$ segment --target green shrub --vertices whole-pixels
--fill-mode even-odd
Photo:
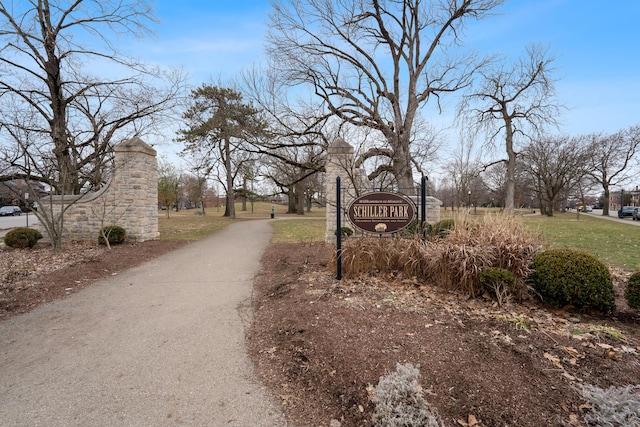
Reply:
[[[479,281],[482,288],[495,298],[500,306],[514,293],[516,285],[516,277],[512,272],[502,268],[490,267],[480,272]]]
[[[624,295],[627,302],[630,307],[634,309],[640,309],[640,272],[636,272],[629,277],[625,290]]]
[[[532,265],[533,271],[531,278],[533,286],[542,298],[544,303],[559,308],[570,305],[581,311],[588,309],[595,309],[607,314],[615,310],[615,299],[611,275],[608,269],[602,262],[592,255],[582,251],[567,249],[555,249],[542,252],[534,257]]]
[[[37,242],[39,240],[43,238],[42,234],[38,231],[30,228],[24,227],[18,227],[20,228],[15,228],[10,231],[5,235],[4,239],[5,245],[16,248],[32,248]]]
[[[348,237],[352,235],[353,235],[353,231],[351,228],[347,227],[341,227],[341,236],[344,237]],[[335,233],[337,236],[337,229]]]
[[[454,219],[445,219],[438,222],[431,227],[429,231],[431,236],[436,237],[445,237],[454,228],[455,224]]]
[[[106,226],[101,229],[98,238],[98,244],[106,244],[105,237],[108,241],[109,245],[118,244],[123,243],[126,238],[126,233],[125,229],[119,226]]]

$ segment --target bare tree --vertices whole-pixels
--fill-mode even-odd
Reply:
[[[29,0],[14,4],[0,3],[0,37],[3,42],[0,58],[0,106],[5,143],[13,143],[35,162],[27,172],[23,164],[14,163],[19,173],[34,172],[33,168],[46,163],[55,170],[54,176],[34,176],[30,179],[41,179],[61,194],[78,194],[86,185],[99,186],[102,182],[102,172],[113,142],[136,136],[152,123],[152,118],[174,105],[182,83],[179,73],[169,76],[164,70],[152,69],[119,54],[110,38],[120,33],[137,36],[149,33],[145,23],[154,21],[151,7],[146,1],[79,0],[68,2],[41,0]],[[86,74],[82,65],[92,60],[113,67],[126,77],[107,79]],[[23,141],[21,133],[31,133],[29,146]],[[31,115],[29,124],[18,118]]]
[[[0,2],[0,181],[23,179],[29,183],[42,182],[50,195],[78,195],[97,188],[107,182],[113,145],[153,129],[157,118],[176,105],[184,82],[181,73],[148,67],[121,54],[115,44],[118,35],[139,36],[151,33],[146,25],[155,21],[150,5],[144,0],[27,0],[19,2]],[[49,212],[46,208],[36,212],[55,249],[61,245],[64,210],[78,198],[67,198],[59,217],[44,218]],[[86,64],[99,64],[101,70],[109,70],[110,77],[91,75]]]
[[[624,184],[630,177],[629,167],[640,146],[640,124],[626,130],[618,132],[612,135],[590,134],[584,138],[591,155],[588,160],[588,175],[594,182],[602,187],[604,197],[603,216],[609,216],[610,190],[612,186]]]
[[[158,202],[166,211],[166,217],[169,218],[171,209],[175,206],[177,210],[181,192],[181,176],[178,170],[165,158],[164,158],[159,161],[158,172]]]
[[[437,102],[440,95],[458,90],[468,85],[473,72],[479,65],[474,56],[455,57],[452,49],[461,43],[461,37],[465,21],[483,18],[504,0],[444,0],[428,2],[417,0],[396,1],[392,0],[284,0],[274,4],[274,12],[270,15],[269,52],[274,64],[291,85],[310,85],[329,113],[353,125],[371,128],[381,133],[388,145],[365,152],[366,157],[378,156],[386,159],[387,167],[378,169],[392,171],[399,190],[415,195],[412,158],[410,147],[414,133],[414,125],[418,111],[432,96]]]
[[[494,145],[499,137],[503,137],[507,156],[506,163],[507,169],[505,210],[512,215],[514,211],[515,180],[517,151],[516,144],[519,137],[526,139],[539,135],[547,125],[556,125],[560,107],[554,100],[554,81],[551,77],[553,71],[552,66],[554,59],[546,50],[536,46],[529,46],[527,50],[527,55],[512,65],[501,64],[496,67],[491,67],[480,71],[481,79],[479,86],[464,97],[460,107],[460,117],[465,117],[472,132],[485,131],[489,137],[487,144]]]
[[[472,141],[467,141],[460,144],[458,151],[454,152],[445,168],[446,172],[455,191],[455,198],[460,205],[464,205],[469,209],[472,194],[477,202],[476,192],[480,189],[476,187],[481,170],[481,163],[475,152]]]
[[[587,173],[587,159],[590,155],[578,138],[564,137],[550,137],[533,140],[522,152],[523,160],[523,166],[532,179],[535,190],[541,203],[541,213],[552,216],[554,210],[558,210],[558,202],[561,201],[561,196],[569,193],[581,180]]]

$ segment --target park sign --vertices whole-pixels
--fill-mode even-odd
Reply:
[[[387,234],[397,232],[409,226],[414,220],[416,213],[416,208],[414,202],[406,196],[398,193],[386,192],[371,192],[358,197],[351,202],[347,210],[347,216],[354,227],[366,232],[380,234]]]

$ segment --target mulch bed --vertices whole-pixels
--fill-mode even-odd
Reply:
[[[409,278],[394,275],[337,281],[328,264],[329,254],[323,244],[274,245],[264,254],[262,271],[256,279],[253,301],[254,318],[247,336],[248,347],[258,374],[278,398],[293,426],[370,426],[374,410],[366,387],[376,385],[381,377],[394,371],[397,363],[410,363],[419,367],[426,400],[437,410],[447,426],[581,426],[590,407],[577,388],[583,383],[605,388],[640,383],[640,334],[638,319],[629,313],[621,318],[602,318],[548,310],[533,301],[499,308],[489,299],[471,299],[419,284]]]

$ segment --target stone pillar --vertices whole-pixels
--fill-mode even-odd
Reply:
[[[158,223],[158,191],[156,150],[139,138],[135,137],[114,147],[115,155],[115,174],[112,184],[116,202],[126,210],[119,222],[123,224],[128,234],[132,239],[140,241],[151,240],[159,238]]]
[[[325,168],[326,184],[326,232],[325,241],[328,243],[335,243],[337,226],[336,221],[336,177],[340,176],[341,180],[342,193],[341,206],[344,214],[349,202],[367,187],[365,183],[366,178],[362,169],[354,167],[354,148],[341,138],[337,138],[328,148],[327,153],[327,160]],[[341,220],[343,226],[349,226],[344,215]]]
[[[114,146],[115,157],[113,178],[99,191],[77,196],[60,195],[44,197],[38,201],[39,209],[53,211],[46,214],[50,217],[59,217],[63,211],[64,232],[63,240],[97,240],[101,226],[117,225],[123,227],[127,234],[127,240],[138,241],[152,240],[159,237],[158,224],[157,162],[155,150],[137,137]],[[41,223],[37,227],[46,236]]]

